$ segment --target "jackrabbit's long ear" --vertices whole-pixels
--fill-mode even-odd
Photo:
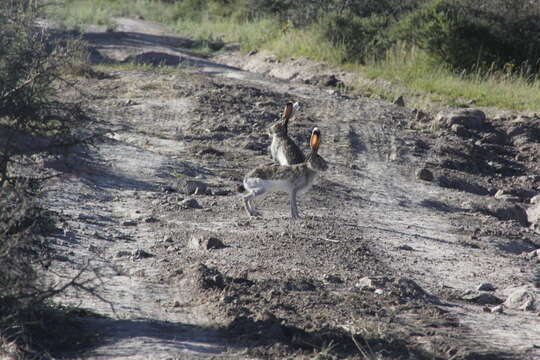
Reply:
[[[312,132],[311,138],[310,141],[310,146],[313,151],[317,151],[320,143],[320,136],[321,138],[320,130],[316,127],[315,127]]]
[[[290,102],[288,102],[285,107],[284,110],[282,117],[284,119],[289,120],[293,112],[293,104]]]

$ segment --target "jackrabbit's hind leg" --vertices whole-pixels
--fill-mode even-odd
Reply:
[[[265,191],[261,189],[256,189],[258,190],[251,190],[248,194],[244,195],[243,194],[244,206],[249,217],[250,216],[261,216],[261,214],[255,207],[253,203],[254,198],[259,195],[265,192]]]

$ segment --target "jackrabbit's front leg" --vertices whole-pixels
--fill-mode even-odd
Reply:
[[[292,216],[293,219],[297,219],[300,218],[297,207],[297,191],[295,190],[293,190],[290,195],[291,217]]]

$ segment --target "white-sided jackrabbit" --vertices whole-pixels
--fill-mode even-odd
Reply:
[[[311,187],[317,172],[326,170],[328,166],[325,160],[317,153],[320,142],[320,132],[318,128],[314,128],[311,137],[310,142],[311,152],[308,157],[303,163],[288,166],[274,165],[264,165],[256,168],[246,174],[243,183],[243,187],[247,193],[243,195],[244,205],[249,216],[255,216],[259,215],[251,202],[256,196],[273,191],[283,191],[289,193],[290,197],[291,214],[292,218],[299,218],[297,206],[297,194],[308,191]]]
[[[288,122],[295,112],[299,107],[298,103],[293,104],[289,102],[286,105],[281,119],[269,128],[269,134],[272,138],[272,142],[270,146],[270,152],[274,163],[281,165],[290,165],[302,163],[305,161],[305,157],[303,153],[292,139],[288,135]]]

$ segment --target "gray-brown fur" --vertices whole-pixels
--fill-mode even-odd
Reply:
[[[302,193],[310,189],[317,172],[326,170],[328,166],[325,160],[317,154],[320,133],[316,127],[313,131],[311,144],[312,150],[306,161],[302,163],[288,166],[276,165],[265,165],[258,167],[247,173],[244,179],[244,187],[248,192],[243,196],[245,209],[249,216],[254,216],[259,214],[255,209],[251,202],[255,197],[269,191],[284,191],[290,194],[291,218],[299,218],[296,195]],[[314,145],[313,138],[317,138]]]
[[[272,142],[270,148],[270,152],[273,160],[276,164],[283,165],[291,165],[303,163],[305,160],[304,154],[292,139],[288,135],[288,122],[294,113],[293,104],[288,102],[281,119],[269,128],[269,133],[272,138]]]

